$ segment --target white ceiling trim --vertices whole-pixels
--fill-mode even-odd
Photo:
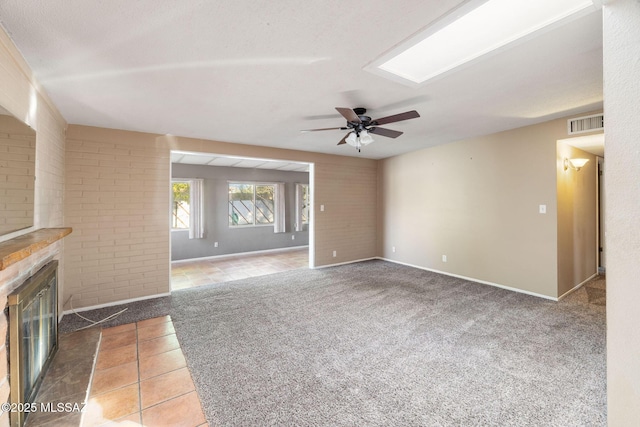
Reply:
[[[242,168],[254,168],[286,171],[309,172],[309,163],[270,159],[243,157],[220,155],[213,154],[181,151],[171,151],[171,163],[213,166],[220,166]]]

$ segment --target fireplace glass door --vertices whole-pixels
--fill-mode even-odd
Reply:
[[[51,261],[29,279],[8,297],[9,307],[9,327],[10,367],[11,371],[10,382],[11,389],[10,396],[12,403],[30,403],[34,401],[37,391],[47,369],[57,349],[57,261]],[[11,412],[11,426],[21,426],[24,422],[25,414]]]

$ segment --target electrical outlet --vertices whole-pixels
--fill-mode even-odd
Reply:
[[[214,247],[217,248],[218,246],[218,242],[214,242]]]
[[[539,213],[542,214],[546,214],[546,205],[541,205],[543,204],[539,205]]]
[[[324,206],[322,203],[320,206],[320,211],[323,212],[324,212],[325,208],[324,210]]]
[[[295,240],[295,235],[292,235],[291,238],[293,240]]]
[[[392,252],[395,253],[396,251],[396,249],[394,245],[392,248]]]
[[[447,262],[447,257],[446,255],[442,255],[442,262]]]
[[[337,255],[337,251],[334,250],[333,253],[333,257],[336,257]]]

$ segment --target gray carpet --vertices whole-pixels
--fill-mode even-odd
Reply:
[[[170,314],[171,302],[171,296],[155,298],[120,305],[107,307],[78,313],[86,318],[96,322],[106,318],[124,309],[127,309],[122,314],[98,325],[100,327],[108,327],[117,326],[122,324],[133,323],[138,321]],[[67,313],[63,318],[59,325],[59,333],[65,333],[72,332],[82,328],[90,326],[92,323],[72,313]],[[65,309],[71,309],[67,305]]]
[[[559,303],[381,261],[373,261],[326,269],[295,271],[173,292],[170,312],[210,426],[296,425],[301,426],[606,426],[606,384],[604,283],[585,286]]]
[[[294,271],[174,292],[172,296],[81,313],[96,321],[127,307],[127,311],[102,325],[111,326],[171,314],[210,426],[295,425],[303,426],[346,425],[385,426],[606,426],[605,279],[597,277],[559,303],[381,261],[372,261],[327,269]],[[90,324],[74,315],[65,315],[59,328],[63,333]]]

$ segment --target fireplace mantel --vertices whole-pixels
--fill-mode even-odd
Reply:
[[[66,236],[72,232],[72,228],[68,227],[62,228],[44,228],[22,235],[0,243],[0,272],[11,265],[24,259],[36,252],[50,245]]]

